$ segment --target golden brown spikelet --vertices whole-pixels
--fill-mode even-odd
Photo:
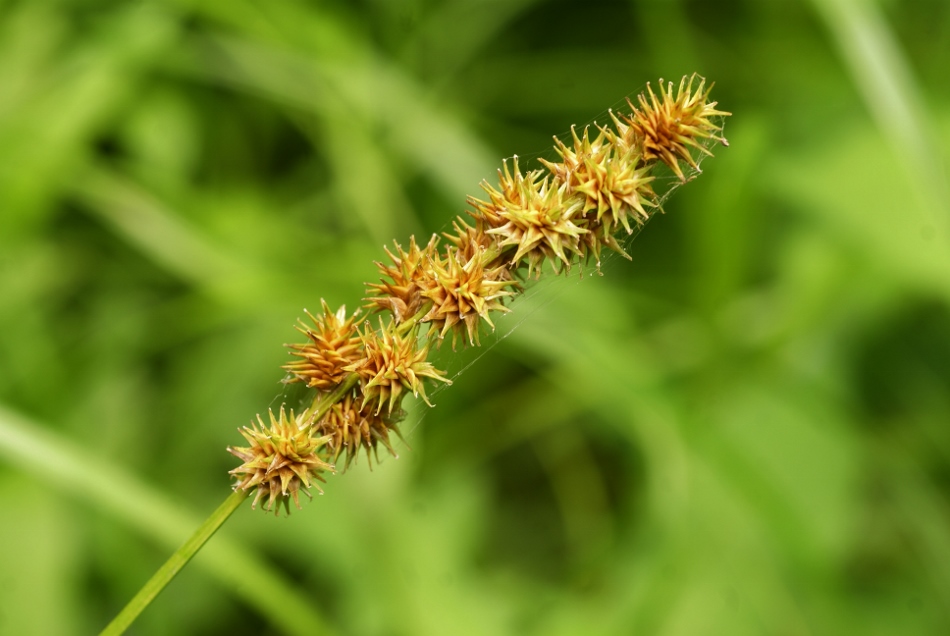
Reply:
[[[340,456],[345,453],[344,471],[358,457],[360,449],[364,449],[372,468],[372,456],[376,455],[378,444],[382,444],[394,457],[398,457],[390,440],[389,434],[391,430],[401,437],[398,427],[398,421],[406,412],[398,410],[390,416],[374,412],[372,405],[362,405],[357,397],[349,394],[341,401],[333,405],[321,421],[315,425],[316,432],[329,438],[327,445],[333,462],[337,463]]]
[[[514,156],[512,161],[513,171],[509,168],[508,161],[503,161],[503,167],[498,170],[499,186],[497,190],[486,181],[481,182],[481,187],[489,196],[489,201],[484,201],[472,196],[468,196],[468,202],[474,210],[471,214],[475,219],[483,221],[488,228],[493,228],[504,224],[502,213],[509,207],[523,207],[527,205],[530,195],[529,182],[536,180],[540,175],[540,171],[529,172],[525,175],[520,171],[518,157]]]
[[[470,198],[470,203],[475,209],[474,215],[491,227],[485,233],[498,236],[500,249],[515,246],[515,253],[508,259],[509,267],[513,271],[523,264],[527,265],[527,276],[539,276],[542,263],[548,259],[556,271],[569,270],[575,256],[581,255],[580,238],[587,230],[576,224],[578,212],[584,203],[576,197],[565,197],[565,193],[556,180],[538,170],[521,175],[516,157],[513,162],[513,173],[505,161],[499,191],[486,183],[481,186],[489,195],[489,201]]]
[[[711,152],[702,142],[708,139],[716,140],[725,145],[729,144],[721,135],[721,127],[713,119],[731,114],[714,109],[718,102],[709,102],[708,97],[712,87],[705,88],[705,79],[694,73],[690,78],[683,77],[674,96],[672,82],[659,81],[659,96],[653,92],[651,85],[647,84],[649,99],[641,92],[638,97],[639,108],[632,101],[628,100],[633,112],[624,118],[630,128],[641,140],[643,159],[648,162],[657,159],[669,166],[682,182],[687,180],[678,162],[683,161],[699,172],[699,167],[692,150],[711,156]],[[699,78],[699,84],[694,88],[694,82]]]
[[[651,186],[653,179],[636,150],[622,143],[619,132],[600,127],[598,136],[592,141],[586,126],[581,137],[572,126],[573,145],[569,146],[555,138],[555,148],[561,158],[561,162],[542,161],[554,178],[560,183],[566,197],[577,196],[582,198],[583,205],[577,221],[588,231],[580,237],[582,261],[593,255],[599,268],[601,248],[605,246],[629,258],[613,236],[621,227],[629,234],[649,219],[647,208],[657,207],[656,196]]]
[[[347,319],[344,305],[334,314],[326,302],[321,299],[323,314],[317,317],[304,309],[313,324],[313,328],[300,321],[297,329],[309,339],[309,343],[286,345],[292,350],[292,354],[300,358],[286,364],[282,367],[292,375],[284,381],[288,383],[303,382],[309,387],[321,390],[329,390],[342,382],[347,373],[343,369],[360,358],[361,341],[357,333],[357,325],[363,320],[359,316],[359,310]]]
[[[417,244],[414,237],[410,237],[409,251],[404,251],[399,243],[394,242],[395,254],[387,247],[383,247],[393,264],[388,266],[380,262],[375,262],[382,276],[379,284],[368,284],[367,288],[371,296],[364,299],[368,303],[367,307],[372,311],[390,311],[397,323],[401,323],[415,315],[420,310],[422,303],[421,292],[428,288],[429,260],[436,256],[438,237],[434,234],[427,245],[420,249]]]
[[[257,423],[238,430],[249,443],[249,447],[228,447],[228,451],[245,463],[229,472],[238,479],[235,490],[256,490],[253,507],[266,497],[264,510],[278,513],[282,504],[289,514],[290,499],[299,508],[299,494],[301,490],[310,498],[310,486],[316,486],[318,491],[322,492],[313,480],[324,481],[321,473],[334,471],[334,467],[320,456],[321,449],[331,438],[324,436],[313,436],[308,412],[296,417],[292,409],[288,414],[282,406],[277,417],[269,410],[270,426],[266,425],[258,414]]]
[[[360,387],[363,397],[361,408],[371,403],[375,414],[393,414],[407,391],[421,398],[431,406],[425,392],[423,381],[425,377],[448,384],[452,383],[427,360],[429,345],[419,346],[416,329],[412,329],[404,334],[400,333],[394,321],[384,324],[380,318],[380,328],[378,332],[368,324],[360,333],[363,345],[363,358],[346,368],[360,376]]]
[[[478,344],[479,323],[482,319],[494,330],[494,326],[489,315],[490,311],[508,312],[502,301],[515,294],[509,288],[517,286],[505,267],[484,268],[483,263],[483,250],[479,247],[470,247],[466,251],[471,254],[467,261],[461,261],[458,250],[448,249],[444,258],[432,262],[433,285],[422,294],[434,304],[421,322],[430,322],[439,335],[440,341],[450,329],[453,333],[453,349],[459,333],[464,333],[471,345]]]

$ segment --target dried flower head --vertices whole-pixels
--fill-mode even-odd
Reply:
[[[513,270],[523,263],[527,264],[529,277],[534,273],[539,276],[541,266],[545,259],[551,262],[555,270],[570,269],[574,257],[582,254],[579,237],[588,231],[575,223],[584,201],[566,196],[557,179],[542,175],[542,171],[533,171],[522,176],[515,156],[512,173],[504,162],[504,172],[500,171],[500,191],[485,183],[481,185],[491,198],[488,202],[473,198],[468,199],[475,210],[474,215],[491,227],[486,233],[499,236],[499,247],[515,246],[515,254],[508,260]]]
[[[591,142],[588,128],[584,129],[582,138],[577,135],[576,129],[572,127],[573,147],[568,146],[555,137],[556,149],[562,162],[541,161],[559,183],[566,196],[579,195],[583,197],[582,218],[587,232],[580,237],[583,260],[593,255],[599,268],[601,248],[605,246],[629,258],[613,236],[621,227],[629,234],[649,219],[648,207],[657,207],[656,196],[651,186],[653,178],[649,173],[649,167],[643,164],[636,149],[625,144],[620,133],[602,127],[597,137]]]
[[[646,166],[639,166],[638,158],[621,156],[614,145],[604,145],[598,153],[585,157],[583,163],[573,171],[571,189],[585,195],[584,212],[594,212],[596,222],[602,222],[606,233],[615,234],[621,225],[629,235],[632,231],[630,219],[638,226],[650,219],[645,207],[656,207],[655,195],[650,184],[653,180]]]
[[[258,414],[256,423],[238,430],[251,446],[245,447],[227,447],[228,451],[245,463],[229,472],[239,480],[234,489],[246,490],[257,488],[253,507],[264,497],[268,497],[263,509],[278,514],[282,504],[289,514],[289,502],[292,498],[295,505],[300,508],[298,495],[303,485],[303,492],[310,498],[310,486],[315,486],[313,479],[324,481],[321,473],[334,470],[333,466],[321,458],[319,452],[330,438],[326,436],[318,437],[312,435],[309,412],[296,417],[292,409],[288,416],[282,405],[278,418],[269,410],[270,426],[266,426]]]
[[[429,286],[427,280],[429,276],[429,261],[436,256],[438,237],[434,234],[427,245],[421,250],[416,243],[415,237],[410,237],[409,251],[404,251],[402,246],[394,242],[396,254],[384,247],[393,265],[387,266],[380,262],[375,263],[383,277],[380,283],[366,285],[372,297],[364,299],[368,302],[368,307],[373,311],[390,311],[398,324],[413,316],[421,309],[422,301],[421,292]]]
[[[661,160],[671,168],[681,181],[686,180],[678,161],[684,161],[695,170],[699,171],[699,167],[691,152],[691,148],[712,157],[712,153],[701,142],[705,139],[717,140],[724,145],[729,144],[721,135],[721,127],[714,122],[713,118],[731,114],[714,109],[718,102],[708,102],[712,84],[705,90],[705,80],[694,73],[690,78],[683,77],[674,97],[672,82],[659,81],[659,98],[648,82],[647,87],[649,99],[641,92],[638,97],[640,108],[628,100],[634,113],[624,118],[634,133],[642,138],[642,153],[645,161]],[[693,84],[698,77],[700,82],[694,91]]]
[[[396,411],[406,390],[421,397],[431,406],[424,389],[423,378],[427,377],[451,385],[450,380],[426,360],[429,348],[428,343],[420,347],[415,327],[404,334],[400,333],[395,322],[384,324],[380,318],[380,331],[375,331],[370,325],[360,332],[363,346],[363,358],[346,368],[360,376],[360,386],[363,396],[361,408],[369,404],[375,405],[374,413],[391,415]]]
[[[382,444],[394,457],[398,457],[391,443],[389,436],[391,430],[401,438],[397,423],[406,413],[398,409],[392,414],[375,413],[370,405],[361,405],[360,400],[349,393],[339,402],[333,405],[321,421],[315,425],[315,433],[325,435],[329,438],[327,445],[334,463],[337,463],[341,454],[346,453],[344,471],[357,458],[360,448],[364,448],[372,468],[371,457],[376,454],[378,444]]]
[[[288,363],[282,367],[293,375],[284,382],[304,382],[307,386],[321,390],[330,390],[344,379],[346,372],[342,369],[360,358],[361,342],[356,328],[363,318],[359,318],[359,310],[347,319],[345,306],[341,306],[337,312],[333,313],[326,302],[321,298],[323,313],[319,318],[304,310],[313,323],[313,329],[301,321],[296,328],[309,339],[310,343],[286,345],[293,350],[292,354],[301,358]]]
[[[461,261],[457,249],[447,249],[445,258],[432,261],[433,286],[422,294],[433,302],[433,306],[421,321],[431,323],[438,333],[441,340],[450,329],[453,333],[453,349],[458,334],[463,330],[470,344],[478,344],[479,323],[482,319],[494,330],[494,326],[488,313],[492,311],[506,312],[510,310],[502,304],[504,299],[515,294],[509,288],[518,285],[508,274],[508,269],[502,266],[487,269],[482,265],[483,253],[480,247],[475,246],[465,250],[471,254],[467,261]]]

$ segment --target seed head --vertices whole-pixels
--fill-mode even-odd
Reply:
[[[459,251],[451,248],[446,251],[446,258],[432,261],[433,286],[422,294],[433,302],[433,306],[423,319],[423,322],[430,322],[438,332],[441,340],[449,330],[453,330],[453,349],[457,336],[464,330],[470,344],[478,344],[479,321],[483,320],[494,330],[494,325],[489,316],[490,311],[509,312],[508,308],[503,305],[503,300],[515,294],[507,288],[517,285],[503,265],[487,270],[482,263],[482,249],[476,245],[465,249],[472,254],[467,261],[461,261]]]
[[[672,82],[659,81],[659,98],[648,82],[647,87],[649,99],[641,92],[638,97],[639,108],[628,99],[633,112],[624,118],[633,133],[642,138],[642,157],[647,162],[658,159],[667,164],[682,181],[686,181],[678,160],[684,161],[695,170],[699,171],[699,167],[691,152],[691,148],[711,157],[711,153],[701,140],[709,139],[718,141],[724,145],[729,144],[721,135],[721,127],[714,122],[712,118],[731,114],[714,109],[718,102],[709,102],[708,97],[713,85],[704,90],[706,80],[694,73],[690,78],[683,77],[674,97]],[[700,82],[694,91],[693,84],[698,77]]]
[[[489,196],[489,201],[484,201],[472,196],[468,196],[468,203],[475,209],[470,214],[478,221],[483,221],[488,228],[493,228],[504,224],[502,213],[510,206],[522,207],[528,204],[528,190],[526,182],[536,178],[540,174],[536,171],[523,176],[519,168],[517,155],[513,159],[513,175],[509,167],[508,162],[504,160],[502,169],[498,169],[499,181],[499,190],[495,190],[487,181],[482,181],[481,186]]]
[[[322,491],[311,479],[324,481],[321,473],[334,470],[333,466],[322,459],[319,454],[320,450],[331,438],[314,436],[308,412],[296,417],[292,409],[288,415],[282,406],[277,417],[269,410],[270,426],[265,425],[259,414],[251,428],[245,427],[238,430],[251,446],[247,447],[228,447],[227,451],[245,462],[229,472],[239,480],[234,489],[249,490],[256,487],[256,493],[252,506],[256,507],[261,498],[268,497],[263,509],[278,514],[282,504],[289,514],[289,502],[291,498],[300,509],[298,493],[303,485],[303,492],[309,497],[312,484],[322,495]]]
[[[381,443],[394,457],[398,457],[388,437],[391,430],[401,437],[398,427],[398,422],[406,413],[398,408],[393,414],[378,414],[374,412],[371,405],[361,405],[358,398],[349,393],[343,400],[333,405],[321,421],[315,425],[316,434],[326,435],[330,439],[327,443],[333,462],[337,463],[340,455],[345,452],[346,456],[343,470],[347,469],[358,456],[360,448],[364,448],[372,468],[372,456],[377,454],[377,446]]]
[[[363,357],[345,370],[359,374],[361,380],[360,385],[363,396],[362,408],[369,404],[375,405],[374,413],[391,415],[396,411],[406,390],[421,397],[432,407],[425,393],[423,382],[424,377],[450,384],[448,379],[430,363],[426,361],[429,345],[419,346],[416,329],[411,329],[407,334],[400,334],[393,320],[385,326],[380,318],[380,330],[376,331],[369,325],[360,332],[363,348]]]
[[[300,415],[270,412],[269,426],[260,419],[240,431],[250,446],[227,449],[245,463],[230,472],[237,480],[236,489],[257,489],[254,505],[264,498],[266,510],[288,508],[290,499],[299,507],[298,494],[302,484],[305,494],[344,453],[347,468],[363,448],[371,465],[380,444],[395,455],[390,436],[405,415],[400,402],[410,392],[431,405],[425,391],[426,380],[452,384],[427,358],[432,343],[440,344],[451,330],[453,343],[477,345],[482,321],[493,329],[492,312],[507,312],[506,301],[523,290],[520,281],[540,274],[545,261],[558,273],[594,258],[599,269],[602,249],[609,248],[629,258],[616,238],[622,229],[628,236],[643,226],[673,187],[692,178],[715,141],[728,146],[722,135],[721,118],[730,114],[716,109],[703,78],[695,74],[683,77],[677,90],[661,79],[656,93],[649,83],[625,116],[610,111],[611,124],[571,130],[571,140],[554,140],[560,161],[542,161],[544,168],[522,173],[516,156],[499,169],[497,186],[481,183],[488,200],[468,197],[473,226],[458,218],[442,247],[436,234],[421,249],[413,236],[406,250],[398,243],[385,250],[391,264],[377,263],[381,282],[367,285],[366,312],[390,314],[375,327],[355,314],[348,318],[343,307],[334,314],[322,300],[322,315],[307,314],[313,326],[300,322],[299,328],[309,342],[289,346],[295,359],[282,367],[292,376],[286,382],[300,382],[315,390],[311,408]],[[679,178],[667,188],[659,188],[656,173],[661,161]]]
[[[570,188],[585,195],[584,212],[594,212],[596,222],[602,222],[606,233],[613,234],[622,226],[628,235],[632,232],[630,218],[638,225],[648,220],[649,215],[644,206],[655,207],[655,195],[650,184],[653,180],[645,166],[638,167],[639,157],[621,155],[622,149],[610,144],[600,146],[598,153],[584,156],[583,161],[573,170]],[[585,128],[584,139],[586,143],[587,133]]]
[[[310,343],[286,345],[293,350],[292,354],[302,359],[286,363],[282,368],[290,372],[292,376],[284,381],[288,383],[305,382],[310,387],[322,390],[330,390],[341,382],[346,374],[343,368],[359,359],[361,342],[358,336],[356,328],[363,318],[358,318],[359,310],[347,319],[344,305],[334,315],[325,301],[321,299],[323,314],[317,317],[304,309],[314,326],[311,328],[301,321],[296,328],[309,339]]]
[[[416,314],[421,308],[422,303],[421,292],[429,286],[429,260],[437,255],[438,236],[434,234],[427,245],[421,249],[417,246],[414,236],[410,238],[409,250],[405,252],[399,243],[394,242],[396,254],[383,247],[393,264],[389,266],[379,262],[375,263],[383,277],[379,284],[368,284],[367,288],[372,297],[365,298],[371,311],[390,311],[398,324]]]
[[[542,175],[540,170],[522,175],[515,157],[512,176],[505,161],[499,191],[484,182],[481,187],[489,194],[490,202],[469,198],[475,210],[476,218],[481,217],[491,228],[486,232],[500,237],[499,247],[516,246],[515,254],[510,258],[510,268],[514,269],[523,263],[527,264],[529,277],[535,272],[539,277],[541,264],[548,258],[556,271],[569,270],[574,256],[581,255],[580,236],[588,231],[574,223],[584,202],[578,197],[566,197],[556,178]]]
[[[639,147],[627,144],[623,139],[623,132],[604,127],[592,142],[589,135],[589,129],[585,127],[582,138],[577,135],[576,129],[572,127],[572,148],[555,137],[556,149],[562,161],[556,163],[542,160],[554,179],[560,182],[566,198],[579,195],[583,197],[582,218],[578,216],[578,223],[583,222],[587,232],[579,238],[584,260],[593,255],[599,268],[601,250],[605,246],[629,258],[613,236],[622,226],[629,235],[635,226],[640,226],[650,218],[645,207],[656,207],[656,196],[651,187],[653,177],[648,174],[649,168],[640,161]],[[626,131],[628,126],[620,124]]]

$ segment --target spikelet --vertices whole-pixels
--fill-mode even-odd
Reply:
[[[404,334],[400,333],[394,320],[385,325],[380,318],[380,328],[378,332],[369,326],[360,332],[363,348],[363,357],[346,369],[360,376],[360,387],[363,397],[361,408],[369,404],[374,405],[373,413],[390,415],[396,412],[399,404],[407,391],[416,396],[421,396],[426,403],[431,406],[424,389],[423,378],[427,377],[447,384],[452,384],[442,373],[426,360],[429,348],[428,344],[419,347],[417,332],[413,329]]]
[[[555,148],[562,161],[557,163],[541,160],[553,178],[560,182],[565,198],[581,197],[583,204],[577,220],[588,230],[579,238],[583,261],[593,256],[599,269],[601,249],[606,247],[630,258],[613,236],[621,226],[629,235],[650,218],[646,208],[657,208],[656,195],[650,185],[654,178],[649,174],[649,167],[642,164],[636,149],[617,142],[619,134],[603,127],[594,141],[590,141],[589,128],[585,127],[582,137],[577,136],[576,128],[571,127],[573,146],[569,147],[555,137]]]
[[[334,466],[320,457],[320,450],[330,440],[329,436],[313,436],[308,412],[296,417],[292,409],[288,414],[282,406],[277,417],[269,410],[270,426],[266,425],[258,414],[257,423],[238,430],[251,446],[245,447],[227,447],[228,451],[245,463],[229,472],[238,479],[235,490],[256,490],[253,508],[266,496],[265,511],[273,510],[277,515],[282,505],[289,514],[289,502],[291,498],[299,510],[299,494],[301,490],[310,498],[310,488],[314,485],[323,494],[313,480],[324,481],[321,473],[334,471]]]
[[[430,260],[436,256],[438,237],[434,234],[427,245],[421,249],[416,244],[415,237],[411,237],[408,252],[403,250],[399,243],[394,242],[395,254],[386,247],[384,249],[392,262],[392,267],[379,262],[375,263],[383,277],[379,284],[368,284],[367,289],[371,296],[365,299],[371,311],[389,311],[399,324],[410,318],[420,310],[422,303],[422,292],[430,286]]]
[[[504,162],[504,172],[500,172],[500,191],[485,183],[481,186],[489,195],[489,202],[470,198],[470,203],[475,209],[474,215],[491,227],[485,233],[499,237],[499,247],[515,246],[515,251],[509,261],[511,270],[515,270],[523,264],[527,264],[527,276],[540,276],[541,265],[547,259],[556,271],[569,270],[575,257],[583,254],[579,239],[587,230],[576,224],[578,212],[584,204],[578,197],[566,197],[556,178],[544,176],[540,170],[522,175],[515,156],[512,173]]]
[[[690,78],[683,77],[674,97],[672,82],[659,81],[659,98],[653,91],[651,84],[647,84],[649,99],[641,92],[638,97],[639,109],[632,101],[627,100],[634,113],[624,118],[631,131],[641,139],[643,159],[648,162],[658,158],[669,166],[682,182],[686,182],[686,178],[679,164],[680,159],[699,172],[699,166],[690,149],[712,157],[711,151],[701,142],[706,139],[716,140],[725,145],[729,144],[721,135],[721,127],[714,122],[713,118],[731,115],[727,112],[715,110],[716,102],[709,102],[708,97],[713,85],[704,90],[706,80],[694,73]],[[700,81],[694,91],[693,85],[698,77]]]
[[[310,343],[285,345],[292,349],[292,354],[302,359],[286,363],[282,368],[292,373],[285,383],[304,382],[309,387],[321,390],[329,390],[343,381],[346,374],[344,368],[360,358],[361,341],[355,330],[362,320],[359,316],[359,310],[347,319],[344,305],[334,314],[326,302],[321,298],[323,313],[319,318],[304,310],[313,323],[313,329],[300,321],[296,328],[310,340]]]
[[[337,464],[341,455],[345,454],[344,470],[348,469],[351,464],[358,456],[360,449],[364,449],[372,468],[371,457],[377,455],[377,448],[380,443],[395,457],[399,457],[390,440],[390,431],[394,432],[401,438],[398,423],[405,415],[404,411],[398,410],[390,414],[375,413],[371,405],[361,405],[359,399],[351,394],[345,396],[343,400],[333,405],[321,421],[315,425],[315,433],[325,435],[329,438],[327,444],[332,461]]]
[[[455,249],[447,249],[445,258],[432,261],[433,285],[422,295],[432,301],[432,308],[420,322],[430,322],[439,334],[440,342],[451,329],[453,333],[453,349],[457,338],[463,331],[471,345],[478,344],[479,325],[482,320],[493,330],[494,326],[488,312],[495,311],[504,313],[509,311],[502,301],[515,294],[509,288],[518,285],[508,274],[508,269],[502,266],[486,269],[483,265],[483,250],[477,246],[465,250],[470,256],[465,262],[460,259],[465,254]]]

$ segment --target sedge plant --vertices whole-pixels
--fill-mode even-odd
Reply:
[[[232,494],[171,557],[102,633],[121,634],[237,508],[252,495],[252,507],[278,513],[300,506],[301,493],[309,498],[330,473],[344,471],[363,453],[371,465],[381,446],[394,456],[393,436],[401,437],[399,424],[406,414],[401,405],[410,393],[430,405],[425,386],[452,383],[428,358],[431,350],[451,338],[452,348],[478,346],[480,331],[494,328],[492,316],[510,311],[510,302],[547,269],[558,275],[589,264],[599,269],[605,250],[630,258],[620,242],[650,220],[672,187],[659,188],[659,176],[665,169],[674,187],[699,175],[699,162],[715,143],[728,144],[722,134],[722,119],[730,114],[717,109],[704,78],[694,74],[675,84],[661,80],[655,93],[649,82],[624,113],[609,112],[610,123],[572,130],[567,142],[554,138],[558,161],[541,161],[542,167],[523,172],[517,157],[503,163],[496,186],[482,182],[483,197],[469,197],[468,217],[454,220],[451,232],[386,248],[387,262],[377,262],[381,280],[367,285],[363,306],[349,314],[344,306],[334,310],[321,299],[321,311],[296,325],[304,341],[289,345],[292,360],[284,365],[285,382],[304,384],[309,394],[298,411],[282,406],[239,430],[244,441],[226,449],[242,463],[229,472],[234,481]]]

